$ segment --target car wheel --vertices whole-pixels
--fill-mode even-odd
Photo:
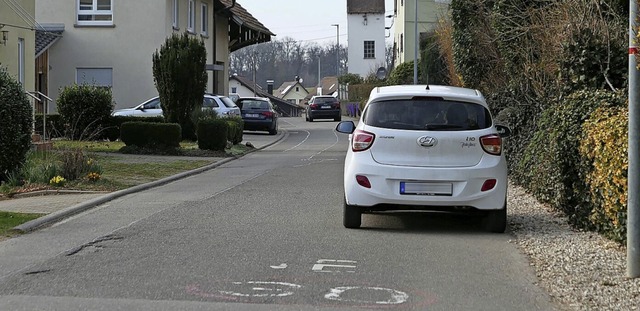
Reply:
[[[359,228],[361,225],[362,212],[358,207],[347,204],[345,198],[344,203],[343,224],[345,228]]]
[[[498,210],[493,210],[488,212],[484,219],[484,225],[486,230],[490,232],[497,233],[504,233],[506,229],[507,223],[507,206],[506,199],[503,208]]]

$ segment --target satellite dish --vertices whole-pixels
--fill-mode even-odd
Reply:
[[[376,73],[376,77],[380,80],[384,80],[386,78],[387,74],[387,70],[383,67],[379,67]]]

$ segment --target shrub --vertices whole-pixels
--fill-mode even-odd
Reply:
[[[208,78],[205,70],[206,62],[206,49],[203,41],[192,36],[185,32],[182,36],[175,34],[165,40],[164,44],[153,54],[153,72],[154,80],[162,105],[164,118],[168,122],[181,124],[183,138],[195,140],[195,130],[191,115],[193,111],[201,108]]]
[[[198,123],[197,136],[198,134],[198,145],[199,149],[207,150],[223,151],[226,147],[229,129],[227,121],[219,119],[215,120],[204,120]]]
[[[628,190],[627,186],[628,168],[628,156],[627,152],[628,140],[628,110],[624,107],[604,107],[596,110],[592,113],[590,119],[585,122],[583,126],[584,138],[580,145],[580,154],[588,160],[592,166],[592,170],[586,177],[586,183],[588,184],[590,197],[595,206],[590,218],[596,229],[614,240],[624,243],[626,239],[627,201]]]
[[[111,89],[91,85],[83,84],[65,87],[61,92],[57,102],[57,108],[65,128],[65,135],[69,138],[75,140],[89,140],[98,138],[108,120],[113,109]]]
[[[19,83],[9,76],[5,69],[0,66],[0,181],[4,181],[11,173],[19,169],[26,159],[26,156],[31,146],[32,118],[32,109],[22,87]]]
[[[585,178],[591,169],[589,165],[580,154],[579,150],[582,134],[582,125],[598,107],[607,106],[621,106],[625,104],[622,94],[596,90],[585,90],[574,93],[543,112],[538,124],[538,130],[528,145],[518,165],[521,173],[520,180],[539,200],[550,203],[555,207],[565,212],[572,223],[586,228],[590,227],[589,216],[593,208]]]
[[[241,117],[233,117],[228,119],[229,127],[229,134],[228,132],[229,137],[228,140],[232,142],[234,145],[237,144],[241,143],[243,140],[244,123]]]
[[[122,141],[128,146],[134,145],[140,147],[174,148],[180,147],[181,136],[181,129],[179,124],[173,123],[156,123],[135,121],[137,122],[126,122],[121,125],[121,132],[120,136]]]
[[[146,117],[124,116],[110,116],[105,124],[105,127],[102,133],[101,137],[108,140],[113,141],[117,140],[120,136],[120,128],[123,123],[128,122],[140,122],[163,123],[165,118],[161,117]]]

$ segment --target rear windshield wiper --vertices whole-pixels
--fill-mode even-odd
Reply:
[[[424,126],[427,130],[431,130],[450,129],[459,129],[463,128],[463,126],[454,124],[428,124]]]

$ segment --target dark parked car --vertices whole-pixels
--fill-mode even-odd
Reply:
[[[260,97],[240,97],[236,103],[241,108],[241,115],[244,122],[244,130],[262,131],[260,130],[268,131],[271,136],[277,134],[278,128],[278,115],[269,99]]]
[[[341,121],[341,114],[340,103],[337,98],[327,95],[321,96],[313,96],[309,102],[306,108],[306,112],[305,117],[306,121],[312,122],[315,119],[333,119],[336,121]]]

